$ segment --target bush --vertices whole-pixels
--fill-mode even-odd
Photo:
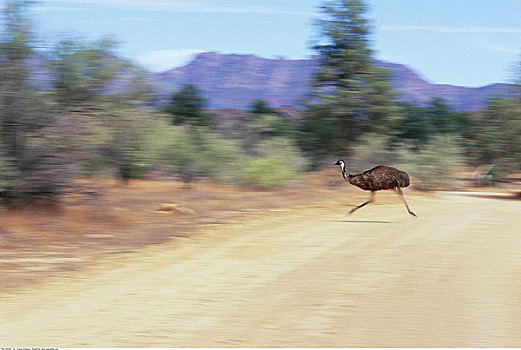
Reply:
[[[148,136],[146,153],[150,163],[166,173],[180,176],[186,182],[190,182],[197,177],[207,177],[219,182],[231,182],[234,176],[234,169],[240,158],[240,150],[235,142],[221,139],[207,128],[196,128],[177,126],[172,126],[160,121],[152,125]]]
[[[306,161],[301,156],[297,148],[289,138],[277,137],[258,142],[251,155],[246,155],[241,149],[239,145],[240,140],[230,140],[224,139],[208,128],[198,127],[172,126],[163,121],[154,121],[150,125],[146,143],[146,153],[149,163],[157,169],[173,175],[178,175],[186,182],[190,182],[199,177],[205,177],[221,183],[232,183],[255,188],[270,190],[287,185],[298,179],[300,174],[306,166]]]
[[[267,190],[275,189],[289,184],[299,179],[300,175],[303,171],[307,164],[305,160],[300,155],[297,148],[289,139],[280,137],[267,140],[260,143],[257,148],[258,156],[247,158],[242,164],[237,173],[236,182],[252,187]]]
[[[243,157],[239,146],[236,141],[223,139],[214,133],[207,130],[201,129],[199,134],[194,141],[198,143],[198,156],[196,159],[196,164],[202,175],[210,178],[218,182],[225,183],[231,183]]]
[[[17,167],[15,162],[10,158],[0,149],[0,203],[6,202],[14,195],[13,191],[19,186],[19,171]]]
[[[351,147],[351,153],[349,160],[348,166],[352,167],[352,170],[361,171],[366,170],[380,164],[384,164],[391,165],[396,163],[397,159],[397,155],[390,147],[390,137],[380,134],[368,133],[361,136],[357,144]]]
[[[72,178],[73,168],[67,158],[67,156],[63,149],[57,147],[47,140],[35,139],[27,143],[25,151],[18,160],[8,157],[4,152],[0,152],[0,202],[7,203],[14,201],[31,201],[35,198],[57,199],[62,194],[70,187]]]
[[[147,114],[140,113],[118,105],[113,105],[103,111],[83,125],[84,133],[79,139],[81,150],[77,155],[78,161],[82,165],[84,173],[89,176],[109,170],[116,173],[117,177],[126,182],[130,179],[141,177],[147,169],[148,164],[144,153],[146,133],[148,126]]]
[[[185,181],[189,181],[191,177],[190,174],[196,175],[190,166],[195,163],[195,150],[191,148],[188,138],[182,127],[170,126],[163,122],[158,122],[152,125],[146,140],[147,153],[147,157],[151,165],[156,168],[169,174],[182,176]]]
[[[247,164],[245,170],[245,181],[247,185],[257,188],[268,190],[273,189],[288,184],[296,174],[289,167],[285,165],[280,157],[274,156],[267,156],[269,157],[253,158],[247,161]]]
[[[425,190],[448,189],[456,189],[461,187],[461,183],[458,179],[458,175],[462,168],[464,159],[462,155],[462,150],[452,136],[438,136],[434,138],[418,151],[402,146],[398,152],[401,160],[399,166],[408,171],[411,176],[414,187]]]
[[[125,182],[129,180],[141,177],[146,169],[146,165],[142,149],[143,145],[143,142],[139,133],[132,131],[130,128],[126,130],[117,130],[113,132],[113,139],[106,150],[106,154],[114,168],[116,169],[118,177]]]

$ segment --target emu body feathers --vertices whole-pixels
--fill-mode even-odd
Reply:
[[[382,190],[394,190],[399,194],[406,207],[410,215],[417,216],[409,207],[403,195],[401,188],[409,186],[410,182],[409,175],[405,172],[389,166],[381,165],[359,174],[352,175],[347,173],[345,163],[343,160],[339,160],[334,164],[340,166],[341,168],[343,178],[351,184],[365,190],[372,191],[369,200],[354,208],[347,213],[350,214],[364,206],[374,201],[375,192]]]
[[[349,174],[347,178],[350,183],[364,190],[376,191],[383,190],[387,190],[402,187],[406,187],[410,185],[408,173],[389,166],[381,165],[359,174],[353,175]]]

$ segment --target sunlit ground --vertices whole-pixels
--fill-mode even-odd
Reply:
[[[136,180],[127,185],[111,180],[82,180],[83,193],[68,195],[58,207],[43,209],[39,207],[10,211],[1,208],[0,239],[1,286],[0,343],[10,346],[165,347],[271,347],[276,346],[305,347],[466,346],[508,347],[521,345],[521,283],[518,277],[521,270],[521,220],[515,213],[521,212],[521,201],[507,188],[472,188],[464,192],[419,192],[407,188],[404,195],[419,218],[410,217],[398,196],[390,191],[377,193],[375,202],[346,217],[346,211],[368,199],[368,193],[341,183],[337,169],[318,174],[305,183],[277,192],[261,192],[205,183],[194,184],[188,190],[180,181]]]
[[[311,206],[334,194],[344,184],[338,181],[336,172],[314,176],[306,182],[281,191],[261,191],[200,182],[187,185],[180,181],[162,180],[133,180],[127,186],[118,180],[100,179],[78,181],[79,193],[66,195],[58,205],[43,205],[29,206],[14,210],[0,207],[0,248],[2,269],[1,282],[3,290],[39,281],[47,277],[60,275],[108,260],[118,259],[121,255],[133,253],[149,245],[159,244],[181,237],[185,237],[220,225],[231,224],[243,219],[254,216],[261,220],[268,216],[282,213],[290,208]],[[333,180],[329,188],[324,180],[326,176]]]

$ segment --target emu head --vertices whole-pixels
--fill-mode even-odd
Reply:
[[[339,160],[333,165],[339,165],[341,169],[343,178],[347,181],[346,174],[346,169],[345,162],[343,160]]]

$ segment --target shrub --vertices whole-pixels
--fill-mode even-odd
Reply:
[[[296,147],[289,138],[279,137],[272,138],[259,142],[252,153],[247,156],[241,149],[239,145],[240,140],[230,140],[224,139],[208,128],[200,127],[171,126],[162,121],[155,121],[151,124],[147,142],[146,153],[150,164],[167,173],[180,176],[187,183],[198,177],[205,177],[221,183],[232,183],[260,189],[274,189],[289,184],[298,179],[306,164]]]
[[[13,192],[19,185],[19,171],[14,161],[9,157],[0,149],[0,203],[6,202],[13,196]]]
[[[390,137],[379,134],[370,133],[362,135],[356,145],[351,146],[351,153],[349,160],[348,167],[352,168],[353,171],[359,171],[366,170],[377,165],[384,164],[390,165],[395,164],[397,160],[397,156],[394,151],[390,147]]]
[[[0,202],[7,203],[14,201],[31,201],[35,198],[57,199],[59,195],[63,194],[70,186],[73,172],[73,167],[68,160],[66,152],[49,141],[36,138],[27,142],[25,151],[19,159],[15,160],[0,151]]]
[[[84,173],[90,175],[109,170],[115,172],[118,178],[126,182],[130,179],[141,177],[147,168],[148,164],[144,153],[146,133],[148,126],[147,114],[138,113],[122,106],[113,106],[106,111],[102,111],[97,117],[84,125],[85,130],[81,140],[82,149],[78,156],[78,161],[82,164]]]
[[[147,143],[147,155],[150,163],[169,174],[178,175],[186,182],[190,182],[196,177],[208,177],[220,182],[230,182],[233,177],[235,164],[239,161],[240,150],[234,141],[221,139],[207,128],[196,128],[177,126],[170,126],[163,122],[157,122],[151,127]]]
[[[245,179],[247,184],[252,187],[269,190],[288,184],[296,174],[289,167],[285,165],[280,157],[274,156],[267,156],[269,157],[253,158],[247,161],[245,172],[246,177]]]
[[[234,175],[240,165],[242,153],[238,144],[236,141],[223,139],[214,133],[207,130],[202,129],[200,134],[194,140],[198,146],[198,151],[196,159],[196,163],[198,168],[203,175],[221,183],[229,183],[233,182]]]
[[[146,165],[143,153],[143,141],[140,134],[129,129],[127,130],[117,130],[113,132],[113,140],[108,144],[108,148],[106,148],[106,155],[116,170],[119,178],[125,182],[133,178],[138,178],[143,175],[146,168]]]
[[[458,177],[459,172],[462,170],[463,162],[462,150],[452,136],[436,136],[418,151],[402,146],[398,152],[401,159],[399,166],[408,171],[411,176],[414,187],[427,190],[444,189],[456,189],[461,187]]]
[[[152,125],[146,140],[147,153],[147,157],[151,165],[169,174],[173,174],[182,176],[184,180],[189,180],[191,171],[189,166],[195,162],[195,150],[191,149],[187,136],[182,127],[170,126],[163,122],[158,122]]]
[[[307,164],[305,160],[300,155],[295,145],[287,138],[278,137],[261,142],[257,148],[258,156],[247,158],[238,170],[237,175],[236,182],[256,188],[267,190],[275,189],[289,184],[299,179],[301,173]]]

